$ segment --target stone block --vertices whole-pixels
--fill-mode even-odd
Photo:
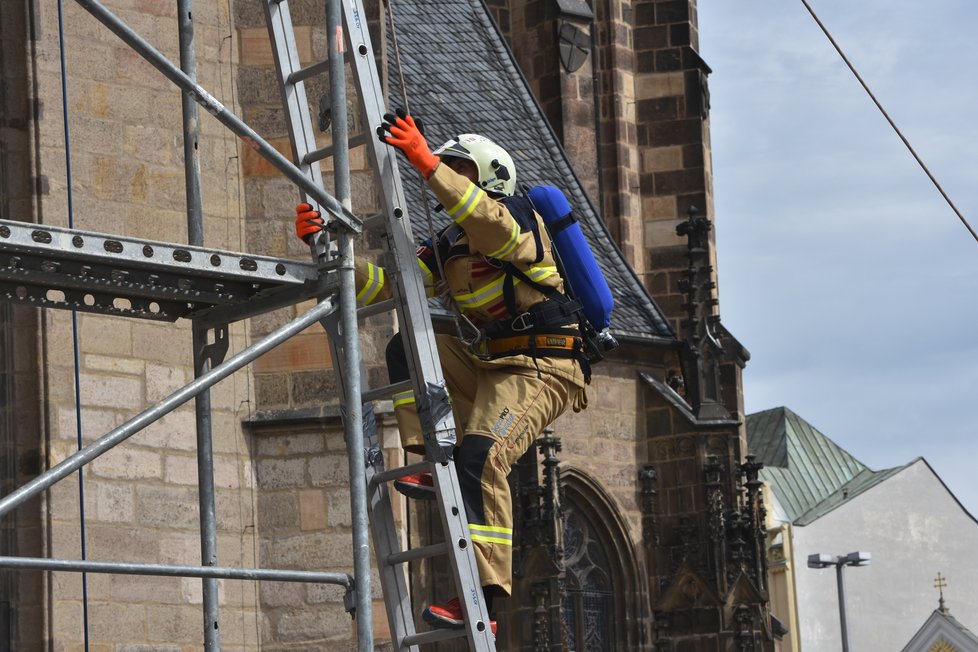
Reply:
[[[203,581],[198,578],[188,578],[179,578],[179,588],[180,604],[199,605],[203,605]]]
[[[180,604],[182,600],[181,589],[181,578],[175,577],[137,577],[122,575],[111,575],[111,597],[113,601],[124,603],[157,603]]]
[[[336,374],[331,371],[305,371],[292,374],[291,393],[292,401],[294,406],[319,405],[326,403],[335,403],[338,398],[337,381]]]
[[[300,527],[303,531],[318,530],[326,529],[327,515],[326,501],[322,491],[318,490],[304,490],[299,493]]]
[[[101,373],[90,373],[83,371],[80,376],[80,380],[82,401],[88,406],[105,407],[120,409],[137,409],[143,407],[143,387],[142,378],[134,376],[118,376]]]
[[[82,353],[105,354],[115,357],[124,356],[132,353],[131,321],[119,319],[110,320],[105,317],[94,315],[80,315],[79,320],[79,337]],[[85,356],[86,362],[89,356]],[[130,370],[124,373],[132,373]]]
[[[133,486],[129,483],[89,482],[86,486],[86,497],[89,497],[90,503],[87,511],[95,520],[112,523],[128,523],[134,521],[135,507],[135,496]]]
[[[159,557],[159,533],[123,525],[92,523],[86,527],[88,552],[91,559],[123,560],[135,563],[158,563]]]
[[[108,642],[128,642],[134,639],[144,639],[144,635],[147,617],[146,607],[142,605],[105,602],[100,602],[89,605],[89,632],[92,639]]]
[[[239,63],[244,66],[256,66],[267,67],[274,66],[274,58],[272,54],[271,45],[267,28],[262,26],[260,27],[239,29]],[[312,33],[312,26],[297,25],[294,30],[296,47],[300,62],[306,65],[313,62]]]
[[[327,503],[328,525],[331,527],[348,527],[352,526],[350,493],[348,488],[327,490]]]
[[[140,375],[144,373],[145,366],[143,361],[129,356],[123,357],[121,354],[126,353],[117,349],[113,353],[120,354],[119,356],[107,355],[82,355],[82,367],[95,371],[105,371],[117,374]]]
[[[163,605],[153,608],[153,616],[146,624],[147,640],[168,643],[174,641],[197,641],[201,638],[202,618],[199,607],[193,606],[184,606]]]
[[[312,486],[325,486],[347,484],[349,476],[347,458],[337,455],[317,456],[309,459],[309,478]]]
[[[330,369],[333,365],[327,336],[317,323],[318,332],[304,332],[288,340],[257,359],[254,366],[256,373],[271,372]]]
[[[683,168],[683,148],[679,146],[672,146],[670,147],[649,147],[641,149],[641,169],[643,173],[659,172],[669,170],[677,170]]]
[[[642,202],[642,213],[645,221],[654,220],[678,220],[679,216],[677,208],[677,202],[675,196],[666,196],[664,197],[643,197]]]
[[[152,448],[164,448],[174,450],[191,451],[196,450],[196,436],[195,415],[192,406],[186,406],[170,413],[149,425],[134,436],[130,441]]]
[[[256,467],[258,486],[265,489],[302,486],[306,484],[306,459],[273,459],[257,460]],[[310,467],[315,460],[321,458],[313,458],[310,462]]]
[[[50,621],[51,635],[55,640],[64,641],[72,641],[79,637],[79,633],[84,631],[83,608],[81,601],[73,601],[57,600],[52,603],[51,608]]]
[[[146,367],[145,391],[147,403],[157,403],[179,389],[190,381],[191,377],[190,371],[186,368],[147,362]]]
[[[165,534],[159,538],[159,549],[160,563],[178,565],[194,565],[200,563],[200,536],[196,533],[182,533],[175,532]]]
[[[682,96],[685,92],[685,79],[682,71],[662,73],[644,73],[635,75],[635,96],[637,100],[675,96]]]
[[[287,374],[281,373],[274,374],[255,374],[255,392],[256,402],[259,409],[266,409],[289,406],[289,378]]]
[[[190,488],[154,486],[138,486],[137,491],[137,521],[140,525],[170,529],[195,529],[199,527],[199,517],[197,491]]]
[[[181,455],[171,455],[169,454],[164,456],[163,460],[164,468],[164,480],[170,484],[189,485],[196,486],[198,482],[198,476],[197,459],[195,456]]]
[[[283,614],[278,622],[276,630],[279,639],[283,642],[313,640],[350,634],[352,625],[348,616],[341,607],[327,607],[322,609],[289,611]]]
[[[259,592],[262,606],[266,608],[289,607],[298,607],[304,603],[303,594],[303,586],[297,583],[288,582],[262,581],[260,584]]]
[[[178,326],[170,324],[163,326],[154,323],[139,321],[132,321],[132,351],[133,355],[146,360],[178,365],[192,366],[192,353],[190,345],[190,334],[186,331],[186,339],[180,339]]]
[[[653,247],[680,246],[684,244],[686,239],[676,233],[676,226],[684,220],[678,218],[673,220],[646,220],[644,223],[644,245],[647,247]]]
[[[258,495],[257,515],[259,530],[279,531],[285,529],[298,529],[300,525],[298,498],[295,492],[282,492],[270,493],[264,492]]]
[[[272,456],[302,455],[323,452],[324,448],[323,434],[316,432],[309,433],[295,433],[279,434],[271,433],[257,438],[258,448],[258,457]]]
[[[162,457],[159,451],[151,449],[137,448],[125,443],[107,452],[95,460],[89,465],[93,474],[99,477],[130,480],[159,479],[163,478]]]

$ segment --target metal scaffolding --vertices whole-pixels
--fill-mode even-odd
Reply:
[[[0,568],[202,578],[205,648],[208,652],[220,650],[217,579],[270,580],[337,584],[346,588],[345,608],[356,612],[359,650],[373,650],[365,471],[358,373],[343,377],[343,395],[353,399],[343,424],[348,445],[353,525],[354,574],[217,566],[217,535],[209,388],[311,325],[338,322],[345,336],[341,349],[346,370],[358,370],[360,362],[352,258],[352,237],[361,232],[362,221],[351,212],[344,67],[342,57],[330,57],[331,92],[337,198],[323,189],[318,159],[295,165],[197,83],[192,0],[178,0],[180,59],[179,68],[97,0],[75,1],[182,90],[188,244],[182,245],[0,219],[0,301],[50,308],[171,322],[181,318],[192,320],[194,380],[1,499],[0,518],[188,401],[195,398],[200,519],[201,566],[173,566],[0,556]],[[337,243],[321,242],[311,263],[204,248],[200,186],[198,105],[249,144],[327,214]],[[317,306],[227,360],[228,324],[311,298],[317,298]],[[339,3],[326,1],[330,53],[342,50],[333,42],[341,19]],[[317,63],[305,76],[325,70]]]

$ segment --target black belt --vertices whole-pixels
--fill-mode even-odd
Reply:
[[[545,331],[564,326],[578,323],[580,318],[577,313],[581,310],[581,304],[575,299],[570,299],[563,301],[548,299],[534,305],[524,312],[517,315],[511,319],[496,320],[485,325],[483,329],[487,337],[491,339],[521,335],[527,335],[537,333],[546,334]]]

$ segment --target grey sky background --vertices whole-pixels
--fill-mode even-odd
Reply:
[[[890,468],[923,456],[970,513],[978,517],[978,246],[854,78],[799,0],[699,0],[700,52],[710,66],[711,116],[720,302],[723,323],[753,354],[744,374],[747,413],[783,406],[791,409],[872,469]],[[978,229],[978,39],[978,4],[972,0],[809,0],[810,4],[965,217]]]

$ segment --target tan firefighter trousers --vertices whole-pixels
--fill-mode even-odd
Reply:
[[[511,591],[513,528],[512,499],[507,478],[513,464],[525,453],[529,446],[584,390],[568,380],[530,368],[515,366],[496,366],[474,358],[456,337],[437,336],[438,349],[455,416],[458,440],[455,461],[482,585],[499,587],[507,596]],[[412,392],[407,391],[394,396],[395,412],[403,444],[408,450],[417,451],[423,442]]]

